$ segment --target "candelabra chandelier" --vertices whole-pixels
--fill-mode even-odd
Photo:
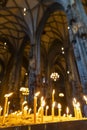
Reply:
[[[55,81],[59,78],[59,74],[57,72],[53,72],[50,76],[50,78],[54,80]]]
[[[21,93],[22,91],[22,95],[27,95],[25,96],[29,95],[29,88],[23,87],[21,87],[20,90]]]

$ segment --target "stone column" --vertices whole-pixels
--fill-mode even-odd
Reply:
[[[30,55],[29,60],[29,101],[32,101],[34,96],[35,89],[36,83],[36,59],[35,55],[36,51],[35,52],[36,48],[35,50],[35,44],[31,45]]]
[[[86,55],[84,51],[83,44],[82,46],[81,40],[78,35],[80,32],[78,32],[82,30],[80,29],[84,27],[84,23],[82,19],[80,13],[81,15],[81,13],[78,7],[80,3],[77,4],[77,0],[75,3],[70,6],[70,8],[68,8],[67,12],[70,28],[70,30],[69,31],[71,43],[73,43],[73,46],[75,57],[76,62],[79,76],[80,76],[80,79],[79,80],[81,81],[84,92],[86,91],[86,85],[87,83],[85,83],[83,78],[84,76],[86,77],[87,66],[86,65]],[[69,17],[70,12],[72,14],[71,16],[73,17]]]
[[[69,64],[70,68],[68,69],[70,69],[69,80],[70,81],[72,85],[72,89],[73,95],[74,96],[78,97],[80,93],[79,92],[79,85],[80,83],[79,78],[79,74],[77,68],[76,61],[73,50],[73,49],[72,45],[69,51],[69,55],[68,53],[69,57]]]
[[[83,6],[81,0],[76,0],[76,2],[77,8],[80,14],[81,19],[86,26],[87,28],[87,15],[86,14]]]
[[[78,48],[76,49],[74,49],[74,51],[77,63],[79,73],[81,82],[83,86],[83,92],[86,93],[87,93],[86,86],[87,82],[86,78],[87,80],[87,69],[86,60],[86,56],[84,55],[83,48],[81,41],[81,38],[80,40],[77,36],[76,39],[77,42],[74,48]],[[79,56],[79,60],[78,58]],[[77,54],[77,52],[78,52],[78,53]]]

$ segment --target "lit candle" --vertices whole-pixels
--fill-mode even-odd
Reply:
[[[53,102],[52,107],[52,122],[54,119],[54,112],[55,102]]]
[[[0,106],[0,116],[1,116],[3,108]]]
[[[77,111],[77,118],[82,118],[82,115],[80,107],[80,103],[78,101],[77,103],[77,107],[76,105]]]
[[[4,98],[5,96],[5,101],[3,114],[3,124],[5,120],[5,117],[7,110],[8,101],[8,97],[12,96],[13,93],[8,93],[10,94],[5,94]]]
[[[45,116],[49,115],[47,114],[49,107],[49,106],[46,106],[45,115]]]
[[[10,101],[8,101],[7,108],[7,116],[9,113],[9,109]]]
[[[38,115],[41,115],[41,105],[38,109]]]
[[[58,103],[58,113],[59,119],[61,116],[61,105],[62,104]]]
[[[37,97],[40,93],[41,92],[37,92],[34,96],[34,123],[36,123],[36,118],[37,106]]]
[[[46,100],[43,100],[41,106],[41,122],[43,122],[44,111],[45,101]]]
[[[25,106],[23,112],[24,110],[24,116],[28,115],[27,114],[28,108],[28,106]]]
[[[27,104],[27,101],[24,101],[22,104],[22,115],[24,112],[24,105]]]
[[[74,115],[77,119],[77,113],[76,106],[77,102],[75,98],[73,100],[74,111]]]
[[[29,107],[28,114],[30,115],[32,109],[30,108]]]
[[[67,106],[66,110],[67,118],[69,115],[69,108]]]
[[[38,97],[34,96],[34,123],[36,123],[36,112],[37,102],[37,98]]]
[[[87,96],[83,96],[83,97],[86,102],[87,105]]]
[[[53,88],[52,95],[52,105],[54,102],[54,98],[55,90]]]

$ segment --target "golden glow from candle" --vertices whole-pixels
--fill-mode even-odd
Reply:
[[[61,105],[62,104],[58,103],[58,109],[61,109]]]
[[[80,107],[80,103],[78,102],[77,101],[76,107],[77,113],[77,117],[78,119],[83,117],[82,116],[82,115]]]
[[[55,94],[55,91],[54,88],[52,93]]]
[[[80,104],[81,103],[77,102],[77,107],[80,107]]]
[[[24,105],[27,104],[27,101],[24,101],[22,104],[22,115],[24,111]]]
[[[34,96],[34,123],[36,123],[36,118],[37,106],[37,96]]]
[[[44,109],[45,103],[45,99],[44,101],[43,97],[41,97],[41,122],[43,122]]]
[[[1,116],[3,108],[0,106],[0,116]]]
[[[23,105],[27,104],[27,101],[25,101],[21,104]]]
[[[67,116],[69,113],[69,107],[67,107],[66,110]]]
[[[13,95],[12,91],[11,93],[3,95],[5,96],[3,97],[9,97]]]
[[[49,106],[46,106],[46,110],[50,109],[49,108]]]
[[[54,112],[55,102],[53,102],[52,105],[52,122],[54,119]]]
[[[55,102],[53,102],[52,107],[55,107]]]
[[[2,110],[3,109],[0,105],[0,110]]]
[[[39,101],[41,102],[37,102],[38,100],[38,94],[39,96],[40,92],[35,93],[34,96],[34,100],[33,109],[29,108],[28,108],[27,104],[28,105],[27,101],[25,101],[20,105],[23,105],[23,114],[21,110],[19,110],[13,113],[8,113],[7,115],[8,103],[9,105],[8,96],[9,98],[12,94],[10,93],[5,95],[5,104],[4,108],[6,108],[2,111],[4,111],[3,116],[1,117],[0,118],[2,118],[2,123],[4,125],[3,123],[7,123],[6,121],[12,117],[13,119],[13,116],[16,120],[17,118],[17,121],[21,119],[20,118],[23,120],[24,119],[26,119],[26,122],[28,122],[28,118],[30,122],[28,123],[32,122],[30,123],[40,123],[44,122],[43,123],[46,121],[47,122],[55,121],[53,122],[58,121],[66,121],[71,120],[82,119],[82,115],[80,107],[80,103],[78,102],[77,102],[76,98],[73,98],[73,103],[75,116],[72,117],[71,113],[70,115],[69,107],[66,107],[65,113],[67,114],[63,115],[63,113],[61,114],[62,109],[62,105],[60,103],[56,104],[58,103],[54,101],[55,90],[53,88],[51,95],[51,99],[52,97],[51,101],[53,101],[50,109],[49,105],[48,107],[48,103],[46,107],[44,107],[46,103],[46,100],[45,102],[43,95],[40,100],[39,98]],[[49,110],[50,114],[49,117],[47,113],[49,108],[50,110],[51,109],[51,113]],[[85,97],[84,95],[84,98],[86,101]],[[2,110],[1,106],[0,109],[1,110]],[[38,112],[37,114],[37,110],[38,108]],[[31,111],[32,109],[32,113],[31,115]],[[44,115],[45,113],[45,117]],[[5,119],[6,117],[6,120]]]
[[[87,105],[87,96],[83,96],[83,97],[86,102]]]
[[[55,90],[53,88],[52,95],[52,105],[54,102],[54,98]]]
[[[77,102],[76,98],[73,98],[73,102],[74,110],[74,115],[76,119],[77,117],[77,110],[76,105],[77,107]]]
[[[35,94],[36,97],[39,96],[40,92],[38,92],[36,93]]]
[[[73,102],[76,103],[77,102],[76,98],[73,98]]]
[[[25,105],[24,110],[28,110],[28,106],[26,106]]]
[[[49,108],[49,106],[46,106],[45,114],[47,117],[47,112]]]
[[[30,109],[29,107],[28,114],[30,114],[32,110],[31,107]]]
[[[46,106],[45,105],[45,100],[43,100],[42,103],[42,107]]]
[[[77,102],[76,98],[73,98],[73,106],[76,107]]]
[[[62,104],[58,103],[58,113],[59,119],[61,116],[61,105]]]
[[[41,105],[38,110],[38,115],[42,114],[41,113]]]
[[[7,109],[7,113],[6,113],[8,116],[9,110],[10,100],[9,102],[8,100]]]
[[[24,106],[23,111],[23,115],[25,115],[26,116],[28,112],[28,106],[26,106],[28,105]]]
[[[3,124],[5,120],[5,115],[7,115],[7,111],[8,103],[8,97],[12,96],[13,95],[12,91],[11,93],[7,94],[4,95],[5,99],[4,107],[3,116]]]

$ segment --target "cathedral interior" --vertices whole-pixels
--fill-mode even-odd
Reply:
[[[71,101],[74,96],[83,103],[83,95],[87,93],[87,1],[85,0],[0,0],[0,104],[3,105],[4,99],[4,94],[11,92],[15,93],[12,99],[12,103],[11,105],[15,107],[15,105],[19,107],[21,102],[20,89],[22,87],[29,88],[29,92],[28,101],[32,103],[32,99],[35,92],[40,91],[43,96],[49,101],[50,101],[52,89],[56,89],[55,99],[65,105],[69,104],[71,107]],[[55,72],[59,76],[55,79],[50,75]],[[63,97],[59,96],[63,93]]]

